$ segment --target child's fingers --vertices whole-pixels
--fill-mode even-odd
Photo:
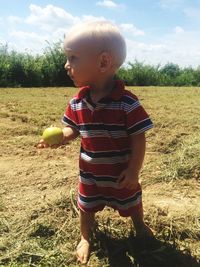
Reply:
[[[119,181],[119,186],[120,188],[127,187],[128,186],[128,182],[125,176],[123,174],[123,178]]]
[[[126,178],[125,176],[123,180],[119,182],[119,187],[122,188],[126,188],[132,190],[136,188],[138,186],[136,185],[130,181],[127,177]]]
[[[40,148],[46,148],[50,146],[46,143],[45,143],[43,139],[41,139],[37,145],[36,143],[36,148],[42,149]]]
[[[35,147],[39,149],[43,148],[43,144],[39,143],[34,146],[37,146]]]
[[[49,145],[44,143],[40,143],[36,145],[36,148],[40,148],[38,149],[44,148],[48,148],[49,146]]]

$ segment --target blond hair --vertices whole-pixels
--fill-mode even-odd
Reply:
[[[86,40],[94,44],[96,48],[100,50],[99,52],[108,52],[112,56],[113,60],[113,64],[118,68],[122,65],[125,60],[126,56],[126,44],[124,39],[117,27],[113,24],[109,22],[105,21],[95,21],[93,22],[89,22],[76,25],[70,30],[65,39],[64,45],[64,49],[67,49],[67,45],[72,42],[77,42]]]

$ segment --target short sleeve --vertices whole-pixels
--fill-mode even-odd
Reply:
[[[78,126],[76,110],[74,107],[74,99],[72,99],[68,104],[66,110],[62,119],[62,123],[66,125],[67,126],[73,127],[74,128],[78,131],[79,131],[79,127]]]
[[[125,97],[125,102],[126,122],[126,128],[128,135],[132,135],[139,134],[148,130],[152,128],[154,126],[153,125],[152,121],[147,113],[140,103],[137,97],[133,95],[133,96],[130,95]]]

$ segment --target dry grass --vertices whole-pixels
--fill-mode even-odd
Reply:
[[[79,147],[80,143],[79,139],[64,147],[54,150],[49,149],[41,151],[36,150],[34,146],[44,128],[52,124],[61,125],[59,121],[63,114],[66,103],[75,92],[75,88],[36,89],[0,89],[0,231],[0,266],[78,266],[74,252],[79,239],[78,217],[76,203]],[[163,88],[149,87],[147,88],[130,88],[139,98],[152,117],[155,127],[147,133],[147,150],[145,163],[141,176],[145,213],[145,219],[155,232],[158,240],[153,242],[138,243],[134,235],[134,230],[129,219],[121,218],[111,208],[106,208],[103,212],[97,213],[97,226],[92,238],[92,250],[89,266],[138,267],[194,267],[199,266],[200,248],[200,228],[199,187],[200,167],[199,116],[200,112],[199,93],[200,88]]]

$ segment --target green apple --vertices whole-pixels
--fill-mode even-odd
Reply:
[[[49,145],[61,144],[61,143],[63,139],[63,132],[61,128],[57,127],[48,127],[50,128],[46,128],[43,133],[42,138],[44,139],[45,143],[47,143]]]

